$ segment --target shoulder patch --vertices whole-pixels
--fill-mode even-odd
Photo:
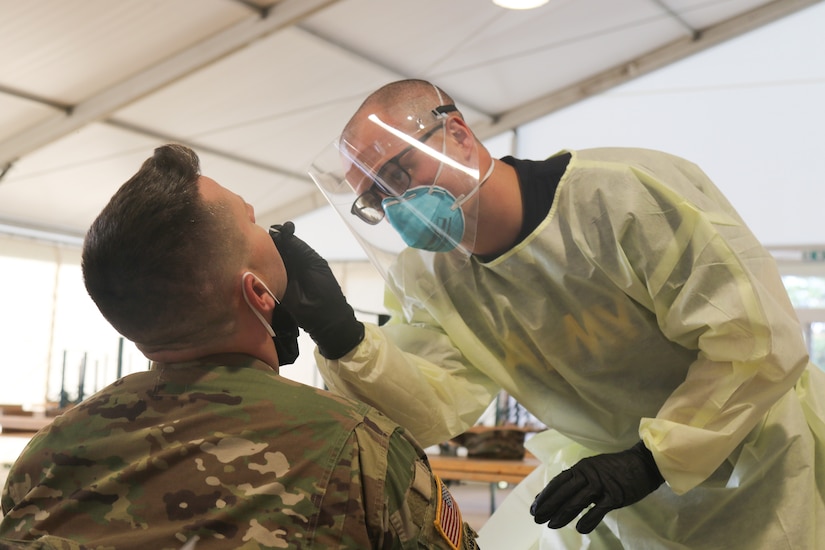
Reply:
[[[435,477],[438,488],[438,501],[436,515],[434,522],[436,529],[453,550],[458,550],[461,546],[463,534],[463,521],[458,506],[446,486],[438,476]]]

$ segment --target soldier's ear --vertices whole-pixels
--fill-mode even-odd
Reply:
[[[275,308],[275,303],[267,288],[264,284],[257,276],[250,272],[245,272],[242,281],[243,290],[250,306],[260,311],[270,311]]]

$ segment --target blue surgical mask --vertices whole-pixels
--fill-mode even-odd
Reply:
[[[406,244],[411,247],[436,252],[450,252],[462,241],[465,229],[464,215],[455,196],[442,187],[434,185],[409,189],[399,197],[388,197],[381,202],[389,223],[399,233]]]

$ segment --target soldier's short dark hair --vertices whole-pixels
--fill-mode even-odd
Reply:
[[[208,333],[225,313],[228,306],[222,270],[232,259],[232,240],[237,232],[223,205],[207,203],[199,193],[200,163],[196,153],[183,145],[172,144],[158,147],[135,174],[121,186],[91,225],[84,242],[82,261],[84,281],[88,292],[106,319],[125,337],[151,348],[162,347],[170,343],[186,343],[209,337]]]

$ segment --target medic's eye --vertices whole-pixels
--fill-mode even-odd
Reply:
[[[402,154],[394,158],[383,165],[376,175],[375,183],[384,194],[391,196],[397,196],[402,194],[409,188],[411,181],[410,174],[399,164]],[[410,148],[407,148],[405,152],[408,152]]]

